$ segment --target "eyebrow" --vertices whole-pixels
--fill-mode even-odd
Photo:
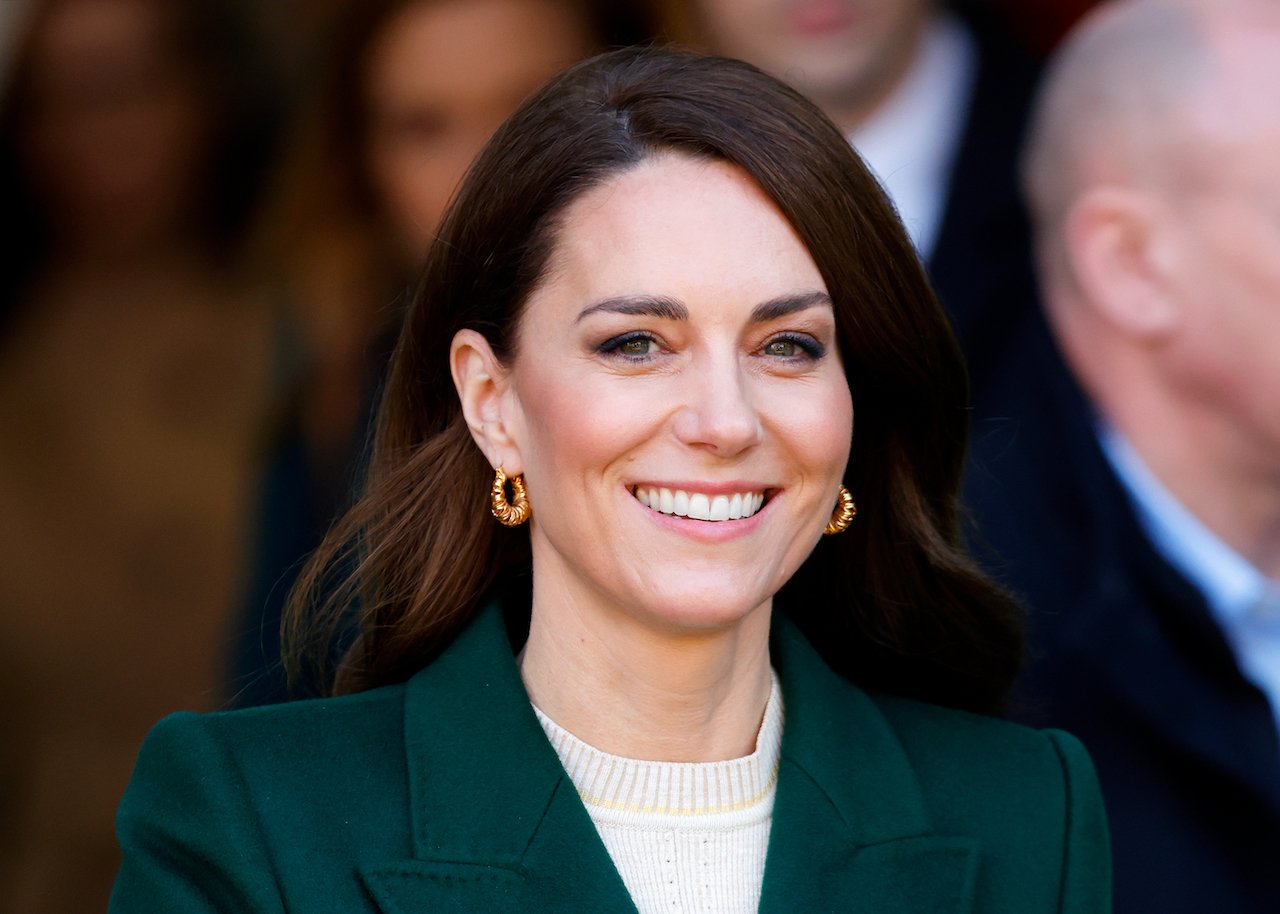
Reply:
[[[587,307],[581,311],[576,320],[581,321],[592,314],[601,312],[637,316],[648,316],[677,321],[689,320],[689,310],[684,304],[676,299],[664,296],[620,296],[603,300]],[[780,296],[753,307],[750,317],[751,323],[761,323],[773,320],[813,307],[832,304],[831,297],[824,291],[813,290]]]
[[[688,308],[684,304],[673,298],[662,296],[621,296],[603,300],[587,307],[577,317],[578,323],[593,313],[603,312],[627,315],[649,316],[678,321],[688,320],[689,316]]]
[[[759,304],[752,310],[750,320],[754,323],[762,323],[777,319],[810,308],[824,305],[834,307],[828,292],[817,290],[781,296]]]

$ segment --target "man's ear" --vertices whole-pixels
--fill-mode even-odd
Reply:
[[[1169,293],[1170,243],[1160,201],[1149,194],[1132,188],[1117,186],[1100,186],[1083,193],[1068,213],[1063,236],[1072,273],[1086,303],[1104,320],[1129,337],[1150,340],[1165,336],[1175,329],[1180,317],[1176,298]]]
[[[455,333],[450,350],[450,364],[452,377],[460,399],[462,411],[473,438],[493,467],[501,466],[510,477],[523,472],[518,437],[511,425],[510,401],[512,396],[509,371],[496,357],[487,339],[476,331],[465,329]]]

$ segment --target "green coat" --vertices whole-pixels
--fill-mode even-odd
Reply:
[[[177,714],[161,722],[147,738],[117,819],[124,860],[111,901],[112,914],[255,912],[412,914],[416,912],[634,911],[624,885],[532,711],[518,674],[499,612],[489,608],[437,660],[404,684],[350,696],[209,715]],[[1091,763],[1074,738],[892,697],[869,695],[831,672],[791,623],[778,620],[771,649],[786,705],[779,779],[760,910],[771,912],[979,912],[1092,914],[1110,910],[1109,857],[1104,813]]]

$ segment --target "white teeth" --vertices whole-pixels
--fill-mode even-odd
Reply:
[[[637,486],[634,492],[636,499],[651,509],[668,515],[683,516],[706,521],[719,521],[743,519],[752,516],[760,510],[764,501],[764,492],[741,492],[730,495],[714,495],[655,487]]]

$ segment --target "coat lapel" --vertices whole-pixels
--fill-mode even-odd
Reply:
[[[360,869],[364,884],[383,914],[449,911],[493,912],[551,910],[634,912],[635,908],[584,807],[534,716],[514,663],[500,611],[486,609],[438,659],[407,683],[405,741],[410,783],[410,855]],[[923,911],[962,914],[971,908],[980,853],[970,839],[935,836],[920,787],[904,751],[875,704],[861,691],[829,670],[790,621],[777,619],[772,651],[786,703],[782,758],[760,910],[765,912],[869,910],[882,914]]]
[[[448,911],[503,911],[558,910],[635,911],[630,898],[589,817],[533,713],[516,669],[499,609],[484,610],[439,658],[408,682],[405,702],[405,742],[410,783],[411,857],[361,869],[361,878],[384,914]]]
[[[775,620],[772,652],[787,705],[778,786],[760,910],[764,912],[865,910],[885,914],[926,911],[941,914],[962,914],[972,908],[980,853],[972,839],[935,836],[923,793],[905,751],[876,705],[860,690],[831,671],[788,619]]]

